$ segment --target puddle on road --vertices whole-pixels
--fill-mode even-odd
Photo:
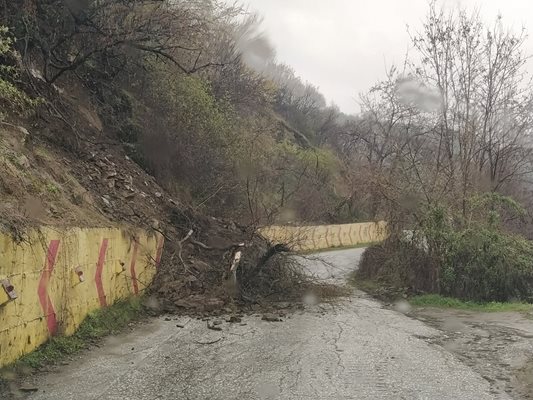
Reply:
[[[443,332],[436,342],[447,350],[453,353],[463,362],[477,372],[485,379],[490,382],[494,394],[506,393],[516,399],[533,399],[533,322],[529,314],[514,312],[490,313],[482,313],[445,309],[423,308],[415,308],[410,315]]]

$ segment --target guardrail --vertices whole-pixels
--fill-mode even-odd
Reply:
[[[60,229],[47,227],[29,232],[23,242],[16,243],[10,235],[0,233],[0,366],[8,364],[34,349],[54,335],[68,335],[73,333],[89,312],[111,304],[120,299],[139,294],[151,283],[162,254],[163,238],[160,234],[118,229],[82,229],[78,228]]]
[[[259,233],[272,243],[282,243],[287,245],[296,251],[305,251],[327,249],[339,247],[347,247],[382,241],[387,237],[387,225],[385,221],[372,222],[347,224],[308,226],[270,226],[259,229]]]

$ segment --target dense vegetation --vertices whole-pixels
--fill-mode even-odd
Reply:
[[[533,300],[533,244],[522,236],[508,232],[502,225],[501,216],[507,214],[519,215],[524,212],[509,198],[491,193],[483,196],[470,199],[466,218],[461,214],[437,204],[428,209],[416,226],[416,230],[403,231],[402,234],[394,234],[383,244],[369,248],[364,255],[359,276],[366,279],[383,279],[387,284],[409,289],[415,293],[437,293],[467,300],[484,301],[511,301],[516,300],[529,301]]]
[[[372,148],[372,192],[377,192],[388,213],[392,235],[387,242],[368,251],[363,262],[361,273],[363,277],[381,280],[418,292],[430,292],[473,300],[531,300],[533,292],[533,256],[531,242],[531,178],[532,169],[531,116],[532,94],[523,47],[526,36],[524,31],[516,34],[505,28],[500,16],[492,26],[485,26],[479,15],[463,12],[443,12],[433,2],[422,31],[410,35],[417,56],[406,62],[405,71],[391,70],[386,80],[377,85],[369,95],[363,98],[363,106],[368,117],[362,120],[369,133],[360,139]]]
[[[274,221],[348,221],[354,218],[342,203],[350,189],[348,182],[341,178],[342,165],[326,139],[341,128],[347,118],[333,106],[328,106],[322,94],[312,85],[301,81],[290,67],[277,63],[273,49],[258,31],[259,21],[243,9],[216,1],[141,1],[7,0],[2,3],[3,24],[9,28],[9,40],[15,44],[21,70],[31,71],[27,78],[66,88],[76,80],[91,92],[92,101],[105,123],[106,134],[120,139],[129,150],[130,155],[168,189],[194,208],[213,215],[231,217],[245,223],[262,224]],[[68,133],[59,141],[64,145],[84,135]],[[51,102],[50,96],[37,93]]]
[[[367,277],[382,279],[414,289],[477,300],[530,299],[533,286],[531,234],[531,139],[533,99],[523,49],[527,34],[506,29],[500,17],[488,28],[478,15],[463,11],[445,12],[432,2],[425,22],[419,32],[410,32],[413,50],[400,68],[394,67],[368,93],[361,95],[361,113],[348,117],[328,102],[314,85],[302,81],[290,67],[278,62],[270,42],[259,32],[260,20],[239,7],[215,0],[0,0],[1,25],[0,36],[0,101],[11,108],[0,116],[8,125],[30,109],[41,119],[61,118],[59,93],[84,89],[104,124],[104,134],[122,143],[129,155],[174,195],[194,209],[207,214],[228,217],[251,226],[276,222],[349,222],[384,219],[390,222],[391,239],[368,252],[361,272]],[[54,141],[74,152],[85,137],[72,126],[59,134],[42,133],[42,140]]]
[[[36,104],[36,100],[34,100],[23,91],[18,88],[15,83],[17,79],[17,69],[14,65],[10,65],[7,61],[13,58],[13,40],[9,35],[8,29],[4,26],[0,26],[0,59],[6,60],[0,64],[0,103],[2,107],[0,111],[0,120],[4,120],[7,116],[7,112],[18,113],[24,113],[30,111]]]

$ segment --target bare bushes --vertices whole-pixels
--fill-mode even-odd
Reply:
[[[533,294],[533,246],[518,232],[529,233],[518,222],[525,214],[518,209],[516,200],[521,200],[531,210],[530,181],[533,168],[530,135],[533,125],[527,110],[533,98],[528,81],[530,77],[525,68],[526,57],[523,48],[527,36],[525,31],[514,32],[505,27],[500,16],[491,26],[486,25],[479,13],[471,13],[464,9],[448,10],[431,1],[427,17],[420,30],[411,32],[413,48],[418,57],[406,60],[404,70],[392,68],[386,79],[375,86],[363,99],[363,112],[347,145],[359,150],[355,157],[367,171],[371,201],[379,207],[395,233],[384,245],[369,250],[363,260],[360,275],[380,279],[391,285],[478,301],[530,300]]]
[[[287,253],[288,249],[282,245],[271,245],[251,228],[241,226],[229,221],[199,215],[191,211],[177,213],[171,220],[179,233],[180,240],[169,238],[165,245],[165,251],[156,277],[151,289],[165,311],[189,310],[198,311],[211,311],[220,310],[227,304],[239,303],[246,304],[267,301],[299,299],[313,282],[294,258]]]
[[[240,270],[239,279],[241,293],[244,299],[252,300],[260,298],[265,299],[282,299],[293,298],[300,295],[304,289],[302,284],[308,280],[301,266],[295,259],[280,251],[274,246],[269,249],[255,267],[249,268],[244,268]]]
[[[361,262],[359,276],[365,279],[376,279],[396,287],[404,287],[415,293],[425,292],[441,294],[467,300],[486,301],[510,301],[514,300],[533,301],[533,244],[521,236],[506,232],[499,223],[494,203],[490,203],[492,210],[485,214],[484,219],[464,221],[459,216],[441,207],[436,207],[427,211],[424,219],[416,230],[403,232],[392,237],[384,244],[370,248],[366,251]]]

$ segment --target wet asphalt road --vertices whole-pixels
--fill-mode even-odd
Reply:
[[[259,315],[244,317],[242,325],[223,322],[221,332],[206,329],[206,322],[182,317],[169,321],[159,318],[139,327],[132,332],[108,339],[103,347],[94,349],[69,365],[54,372],[37,377],[38,392],[30,396],[30,400],[59,399],[91,400],[192,399],[399,399],[445,399],[456,400],[507,399],[505,395],[492,394],[489,383],[441,347],[430,342],[439,335],[438,331],[395,311],[386,309],[362,293],[355,293],[351,298],[332,304],[309,305],[306,309],[289,314],[282,322],[265,322]],[[329,265],[323,265],[314,260],[304,260],[309,270],[326,279],[342,280],[356,266],[362,250],[344,250],[321,254]]]

